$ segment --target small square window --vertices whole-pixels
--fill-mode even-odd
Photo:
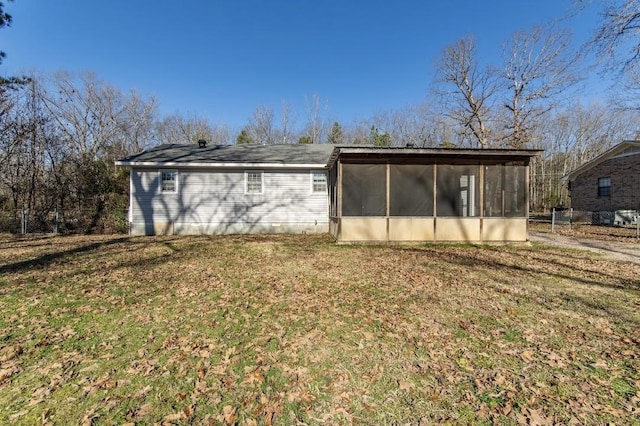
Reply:
[[[245,173],[245,188],[247,194],[259,194],[263,193],[263,171],[249,171]]]
[[[161,173],[161,193],[176,193],[178,185],[178,172],[175,170],[162,170]]]
[[[312,193],[327,193],[327,177],[325,172],[312,172]]]
[[[611,178],[609,177],[598,178],[598,196],[601,197],[610,197],[611,195]]]

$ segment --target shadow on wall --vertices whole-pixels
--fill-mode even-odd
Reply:
[[[132,211],[134,233],[141,233],[143,226],[145,235],[188,234],[229,234],[328,231],[328,194],[310,194],[309,171],[302,171],[294,175],[265,174],[265,191],[261,194],[245,194],[244,171],[235,171],[231,173],[198,171],[179,173],[179,188],[176,194],[160,193],[160,177],[157,171],[131,170],[134,193]],[[298,186],[286,184],[292,179],[300,181]]]

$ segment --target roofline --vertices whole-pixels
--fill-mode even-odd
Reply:
[[[116,166],[129,167],[155,167],[188,168],[262,168],[295,169],[324,169],[328,166],[324,163],[304,163],[298,164],[276,163],[241,163],[227,162],[223,163],[207,162],[153,162],[123,161],[119,160],[114,162]]]
[[[573,181],[576,177],[609,159],[613,157],[618,153],[631,146],[640,147],[640,140],[625,140],[606,151],[593,159],[583,164],[566,175],[561,178],[562,181]]]
[[[480,149],[458,148],[423,148],[401,147],[381,147],[377,148],[365,147],[355,147],[339,146],[335,148],[341,152],[348,153],[391,153],[400,154],[404,153],[435,154],[439,155],[448,154],[477,155],[503,155],[507,154],[512,155],[523,155],[534,156],[544,151],[541,149]]]
[[[414,155],[419,155],[445,157],[502,157],[534,157],[539,155],[545,150],[539,149],[529,149],[525,150],[519,149],[478,149],[456,148],[418,148],[396,147],[382,147],[378,148],[364,147],[350,147],[340,146],[335,148],[329,160],[329,165],[333,164],[341,154],[385,155],[389,156]]]

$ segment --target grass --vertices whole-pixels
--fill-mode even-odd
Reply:
[[[528,423],[638,424],[640,401],[640,265],[609,261],[585,252],[533,245],[482,246],[464,245],[380,246],[336,246],[325,236],[127,237],[86,236],[19,239],[6,236],[0,242],[0,407],[0,423],[89,424],[203,423],[208,424],[309,424]]]

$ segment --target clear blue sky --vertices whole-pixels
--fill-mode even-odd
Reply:
[[[213,124],[226,124],[233,128],[245,124],[258,105],[270,106],[278,113],[281,101],[286,100],[297,109],[298,125],[305,121],[305,98],[317,93],[328,105],[326,116],[345,123],[370,117],[377,112],[421,103],[426,97],[433,74],[433,66],[443,48],[461,37],[475,36],[481,56],[488,61],[499,61],[502,43],[515,31],[565,15],[572,0],[388,0],[230,0],[226,1],[68,0],[17,0],[3,3],[14,19],[12,27],[0,30],[0,49],[8,53],[0,68],[0,74],[7,76],[31,70],[49,72],[64,69],[72,72],[93,71],[102,79],[124,91],[135,89],[144,94],[153,94],[159,99],[161,113],[193,113],[209,118]],[[577,42],[583,42],[596,25],[595,13],[591,11],[572,20],[570,24]]]

